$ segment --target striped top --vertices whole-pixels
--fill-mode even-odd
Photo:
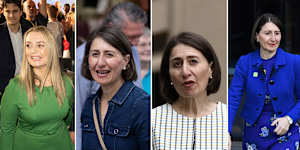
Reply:
[[[177,149],[196,150],[227,150],[228,148],[227,116],[226,118],[227,110],[227,105],[218,102],[217,108],[209,115],[203,117],[197,118],[187,117],[177,113],[170,104],[165,104],[156,108],[152,112],[152,142],[153,150],[173,150]]]

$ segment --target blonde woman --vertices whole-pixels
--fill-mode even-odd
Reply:
[[[46,27],[39,26],[29,29],[24,36],[24,52],[21,73],[11,80],[6,88],[1,102],[0,139],[0,150],[37,150],[46,149],[69,150],[74,149],[74,145],[71,142],[67,127],[72,118],[71,100],[73,96],[73,88],[71,80],[64,74],[60,70],[56,40]]]

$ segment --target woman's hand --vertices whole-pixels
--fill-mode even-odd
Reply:
[[[285,117],[282,117],[278,118],[272,122],[271,126],[272,126],[276,125],[276,129],[275,127],[274,132],[278,135],[282,135],[286,134],[289,128],[290,124],[287,118]]]
[[[75,132],[73,131],[69,131],[70,137],[73,144],[75,144]]]

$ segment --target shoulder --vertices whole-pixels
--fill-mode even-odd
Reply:
[[[7,86],[6,85],[4,93],[8,93],[15,92],[17,89],[20,93],[20,88],[22,88],[21,83],[19,81],[19,77],[18,76],[13,78],[9,81],[9,82]]]
[[[216,110],[218,111],[215,111],[221,114],[226,114],[227,110],[227,105],[221,102],[217,102],[217,106]]]
[[[258,50],[251,52],[245,55],[243,55],[239,58],[239,62],[245,63],[249,62],[247,63],[251,63],[249,61],[252,59],[256,59],[256,57],[259,53],[259,50]]]
[[[287,59],[287,60],[298,61],[299,61],[300,55],[293,54],[285,51],[283,50],[281,50],[281,55],[285,56]]]
[[[161,105],[153,109],[152,108],[153,115],[154,117],[161,116],[161,114],[168,114],[169,111],[170,113],[173,109],[171,104],[167,103],[162,105]]]
[[[3,33],[7,32],[8,34],[8,28],[6,22],[2,23],[0,25],[0,34],[4,34]],[[4,31],[5,31],[6,32],[4,32]],[[1,40],[0,39],[0,41],[1,41]]]
[[[132,90],[129,95],[130,97],[134,102],[134,106],[137,107],[142,107],[147,108],[149,107],[150,109],[150,95],[149,95],[143,90],[135,85],[134,84],[135,83],[130,83],[133,84],[133,89]]]
[[[5,28],[7,28],[7,23],[5,22],[0,24],[0,28],[1,30]]]
[[[93,101],[96,97],[97,99],[97,97],[99,93],[98,92],[96,93],[91,95],[87,97],[83,104],[83,106],[81,106],[82,110],[82,112],[81,116],[90,114],[93,106]]]
[[[62,76],[65,86],[69,86],[68,87],[70,86],[73,87],[73,79],[74,73],[62,73]]]
[[[219,101],[217,103],[217,108],[223,109],[227,109],[227,105]]]
[[[73,82],[72,77],[69,76],[71,75],[68,75],[64,73],[63,72],[63,76],[62,77],[64,82],[65,92],[66,90],[66,95],[69,100],[70,101],[74,101],[74,86]]]
[[[177,113],[172,107],[172,105],[167,103],[168,104],[164,104],[153,109],[152,110],[151,115],[151,119],[152,125],[154,129],[157,128],[162,125],[174,121],[176,122],[178,118],[178,114]],[[180,115],[181,117],[179,118],[186,118],[181,115]]]
[[[17,76],[13,78],[9,81],[9,83],[7,87],[9,86],[12,87],[20,86],[21,85],[20,82],[19,77]]]
[[[150,100],[150,95],[145,92],[144,90],[137,86],[133,83],[132,84],[134,85],[134,89],[132,90],[133,94],[138,96],[142,98],[149,98]]]
[[[289,65],[293,65],[297,68],[299,68],[300,64],[299,66],[300,60],[300,55],[293,54],[285,51],[284,50],[279,48],[278,51],[279,59],[284,59],[285,62],[286,60],[286,64]]]
[[[122,86],[120,89],[119,94],[122,93],[121,95],[126,96],[131,99],[133,98],[135,102],[136,101],[142,100],[144,99],[148,99],[150,102],[150,95],[149,95],[142,89],[137,86],[131,81],[126,81]],[[126,93],[128,94],[125,94]],[[120,98],[120,95],[119,96]]]

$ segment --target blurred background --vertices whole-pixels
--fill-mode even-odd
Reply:
[[[229,25],[228,42],[229,46],[228,53],[228,77],[229,85],[235,70],[235,66],[240,56],[248,53],[253,51],[251,47],[250,41],[252,28],[256,18],[264,13],[272,13],[279,17],[283,24],[284,31],[280,31],[283,33],[280,47],[289,52],[297,54],[300,54],[300,19],[298,15],[300,11],[300,1],[294,0],[246,0],[242,1],[238,0],[229,0],[228,3],[228,27]],[[237,141],[240,143],[242,139],[242,134],[244,122],[240,117],[240,113],[241,107],[235,118],[235,123],[233,127],[232,137],[233,141]],[[240,104],[243,106],[243,103]]]
[[[53,5],[57,2],[55,1],[59,1],[60,2],[62,7],[61,10],[62,12],[63,10],[63,8],[64,4],[68,4],[72,5],[72,3],[75,3],[75,0],[47,0],[47,4]],[[40,0],[33,0],[35,3],[38,8],[38,5],[37,5]]]
[[[88,0],[77,0],[77,10],[78,8],[77,15],[77,46],[81,45],[84,41],[85,42],[89,34],[100,27],[106,14],[107,14],[112,7],[121,2],[128,1],[132,2],[138,5],[146,11],[148,16],[148,22],[147,26],[150,27],[150,0]]]
[[[226,21],[226,1],[214,0],[190,0],[186,1],[178,0],[152,0],[152,39],[153,37],[152,52],[153,52],[152,57],[152,104],[153,108],[158,106],[164,104],[165,102],[160,95],[159,91],[160,87],[159,82],[159,72],[162,54],[165,47],[169,38],[181,32],[186,31],[197,33],[202,35],[208,40],[215,50],[221,66],[221,71],[222,73],[220,90],[215,95],[214,93],[211,97],[212,100],[217,100],[226,103],[227,99],[227,94],[226,81],[227,75],[226,36],[226,28],[227,30]]]

